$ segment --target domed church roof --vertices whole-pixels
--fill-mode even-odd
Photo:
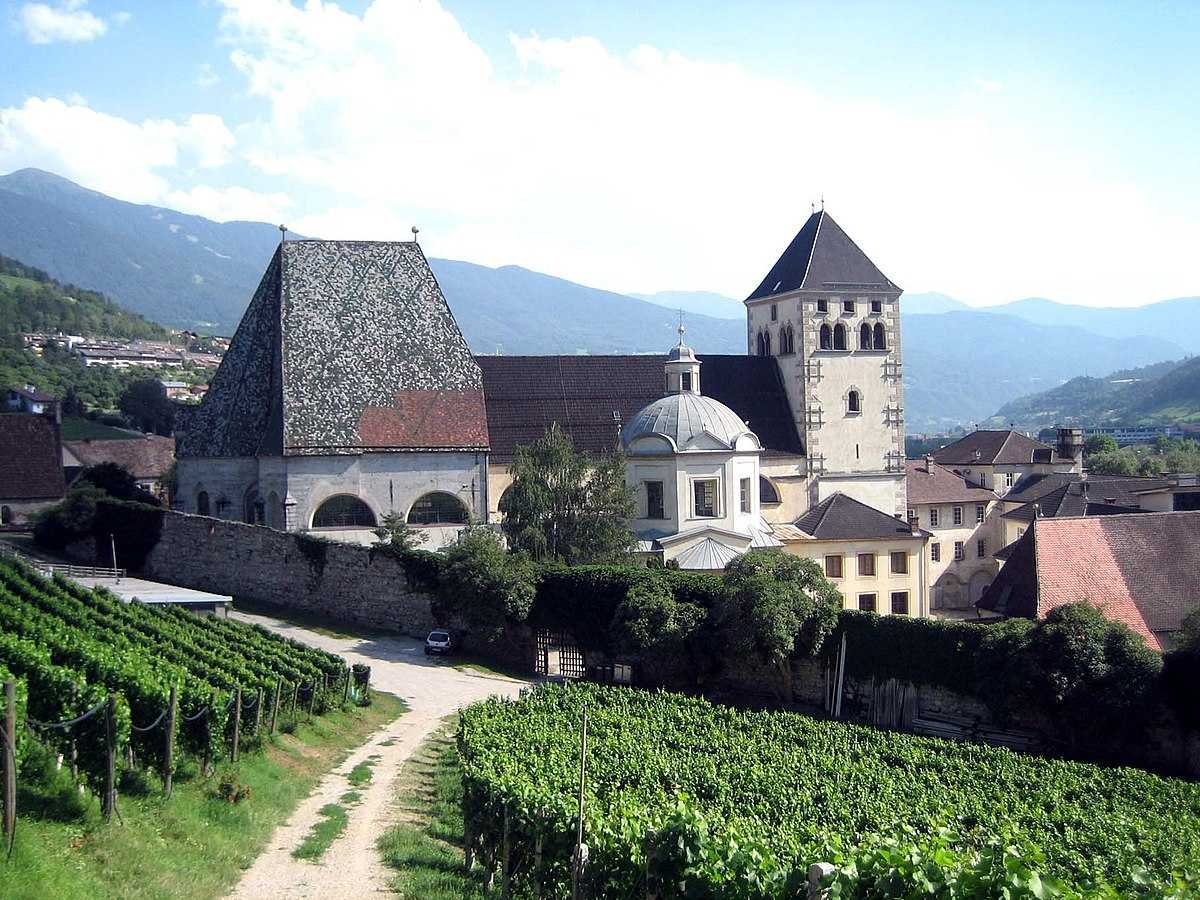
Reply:
[[[628,448],[638,437],[659,436],[669,439],[677,450],[734,448],[740,436],[749,435],[758,447],[757,438],[735,412],[713,398],[690,392],[669,394],[644,407],[626,424],[621,433],[622,446]]]

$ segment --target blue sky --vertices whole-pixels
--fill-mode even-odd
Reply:
[[[1097,305],[1127,305],[1200,292],[1193,261],[1200,237],[1199,3],[516,3],[395,0],[329,4],[268,0],[7,2],[0,32],[0,172],[35,164],[124,199],[171,206],[211,217],[282,220],[299,232],[328,237],[404,238],[417,222],[427,252],[494,265],[515,263],[617,291],[705,289],[742,297],[752,288],[819,199],[891,277],[911,291],[940,290],[972,303],[995,303],[1033,294]]]

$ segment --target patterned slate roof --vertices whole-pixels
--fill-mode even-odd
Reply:
[[[752,300],[797,290],[858,291],[898,293],[902,290],[889,280],[829,215],[823,210],[811,215],[760,284],[747,299]]]
[[[907,523],[841,493],[837,492],[811,509],[795,522],[794,526],[810,538],[816,540],[866,540],[920,537],[926,533],[919,530],[915,533]]]
[[[906,464],[906,492],[909,506],[926,504],[963,502],[984,503],[997,499],[994,491],[971,484],[959,474],[934,462],[928,463],[924,460],[908,460]]]
[[[47,416],[23,413],[2,413],[0,417],[0,500],[17,502],[60,499],[66,490],[58,431],[54,422]]]
[[[1034,462],[1035,453],[1039,454],[1038,462],[1068,461],[1057,455],[1055,448],[1015,431],[1009,430],[977,430],[932,453],[934,460],[940,464],[949,466],[968,465],[1020,465]]]
[[[509,462],[517,445],[536,441],[556,421],[580,450],[595,454],[611,452],[618,446],[618,430],[647,405],[664,396],[664,357],[653,355],[603,356],[481,356],[476,359],[483,373],[492,461]],[[803,455],[804,451],[793,417],[775,358],[739,355],[701,355],[700,391],[733,410],[759,439],[766,455]]]
[[[1124,622],[1144,637],[1153,649],[1162,649],[1162,637],[1179,629],[1185,615],[1200,607],[1196,576],[1200,569],[1200,512],[1169,512],[1078,518],[1039,519],[1020,541],[994,582],[985,591],[978,606],[1013,616],[1040,618],[1055,607],[1074,602],[1087,602],[1100,608],[1108,618]]]
[[[740,436],[751,432],[738,415],[714,398],[689,392],[681,392],[659,398],[639,411],[621,432],[622,443],[626,446],[639,437],[647,435],[659,435],[669,438],[677,450],[684,450],[712,444],[704,438],[711,437],[727,448],[733,448]]]
[[[419,246],[415,242],[301,241],[283,242],[270,263],[201,405],[190,418],[179,451],[181,456],[318,455],[374,451],[482,449],[489,445],[481,375]]]
[[[173,438],[146,434],[144,437],[125,440],[88,440],[63,442],[63,446],[72,452],[83,466],[92,466],[107,462],[115,463],[139,479],[157,479],[166,474],[175,460],[175,442]]]

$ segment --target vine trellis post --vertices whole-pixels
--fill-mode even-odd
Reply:
[[[241,725],[242,690],[240,685],[236,687],[233,705],[234,713],[232,743],[231,754],[231,762],[235,763],[238,762]]]
[[[262,711],[264,697],[264,693],[261,687],[257,692],[255,704],[254,729],[253,729],[256,741],[261,735]]]
[[[276,730],[278,711],[282,701],[282,693],[281,695],[283,681],[282,676],[277,676],[277,683],[274,696],[269,726],[270,733],[274,734]]]
[[[4,768],[3,801],[3,833],[6,844],[7,853],[11,855],[15,833],[16,809],[16,759],[15,755],[16,733],[15,684],[12,680],[4,682],[5,707],[3,752]]]
[[[103,792],[101,800],[101,807],[102,815],[105,821],[110,820],[115,810],[116,802],[116,756],[117,752],[116,739],[116,696],[110,693],[105,708],[105,762]]]
[[[166,722],[166,732],[164,757],[162,777],[165,797],[170,797],[173,789],[173,762],[177,709],[177,687],[173,684],[170,691]]]
[[[578,802],[578,814],[577,837],[572,868],[572,900],[580,900],[582,893],[583,869],[586,857],[586,850],[583,842],[584,832],[584,819],[587,742],[588,712],[585,705],[583,712],[581,735],[581,748]]]

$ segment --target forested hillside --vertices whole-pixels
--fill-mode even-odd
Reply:
[[[1078,377],[1050,390],[1021,397],[1004,405],[992,418],[992,424],[1015,422],[1021,428],[1038,429],[1056,424],[1113,425],[1152,424],[1156,425],[1200,422],[1200,356],[1187,359],[1116,371],[1104,378]]]

